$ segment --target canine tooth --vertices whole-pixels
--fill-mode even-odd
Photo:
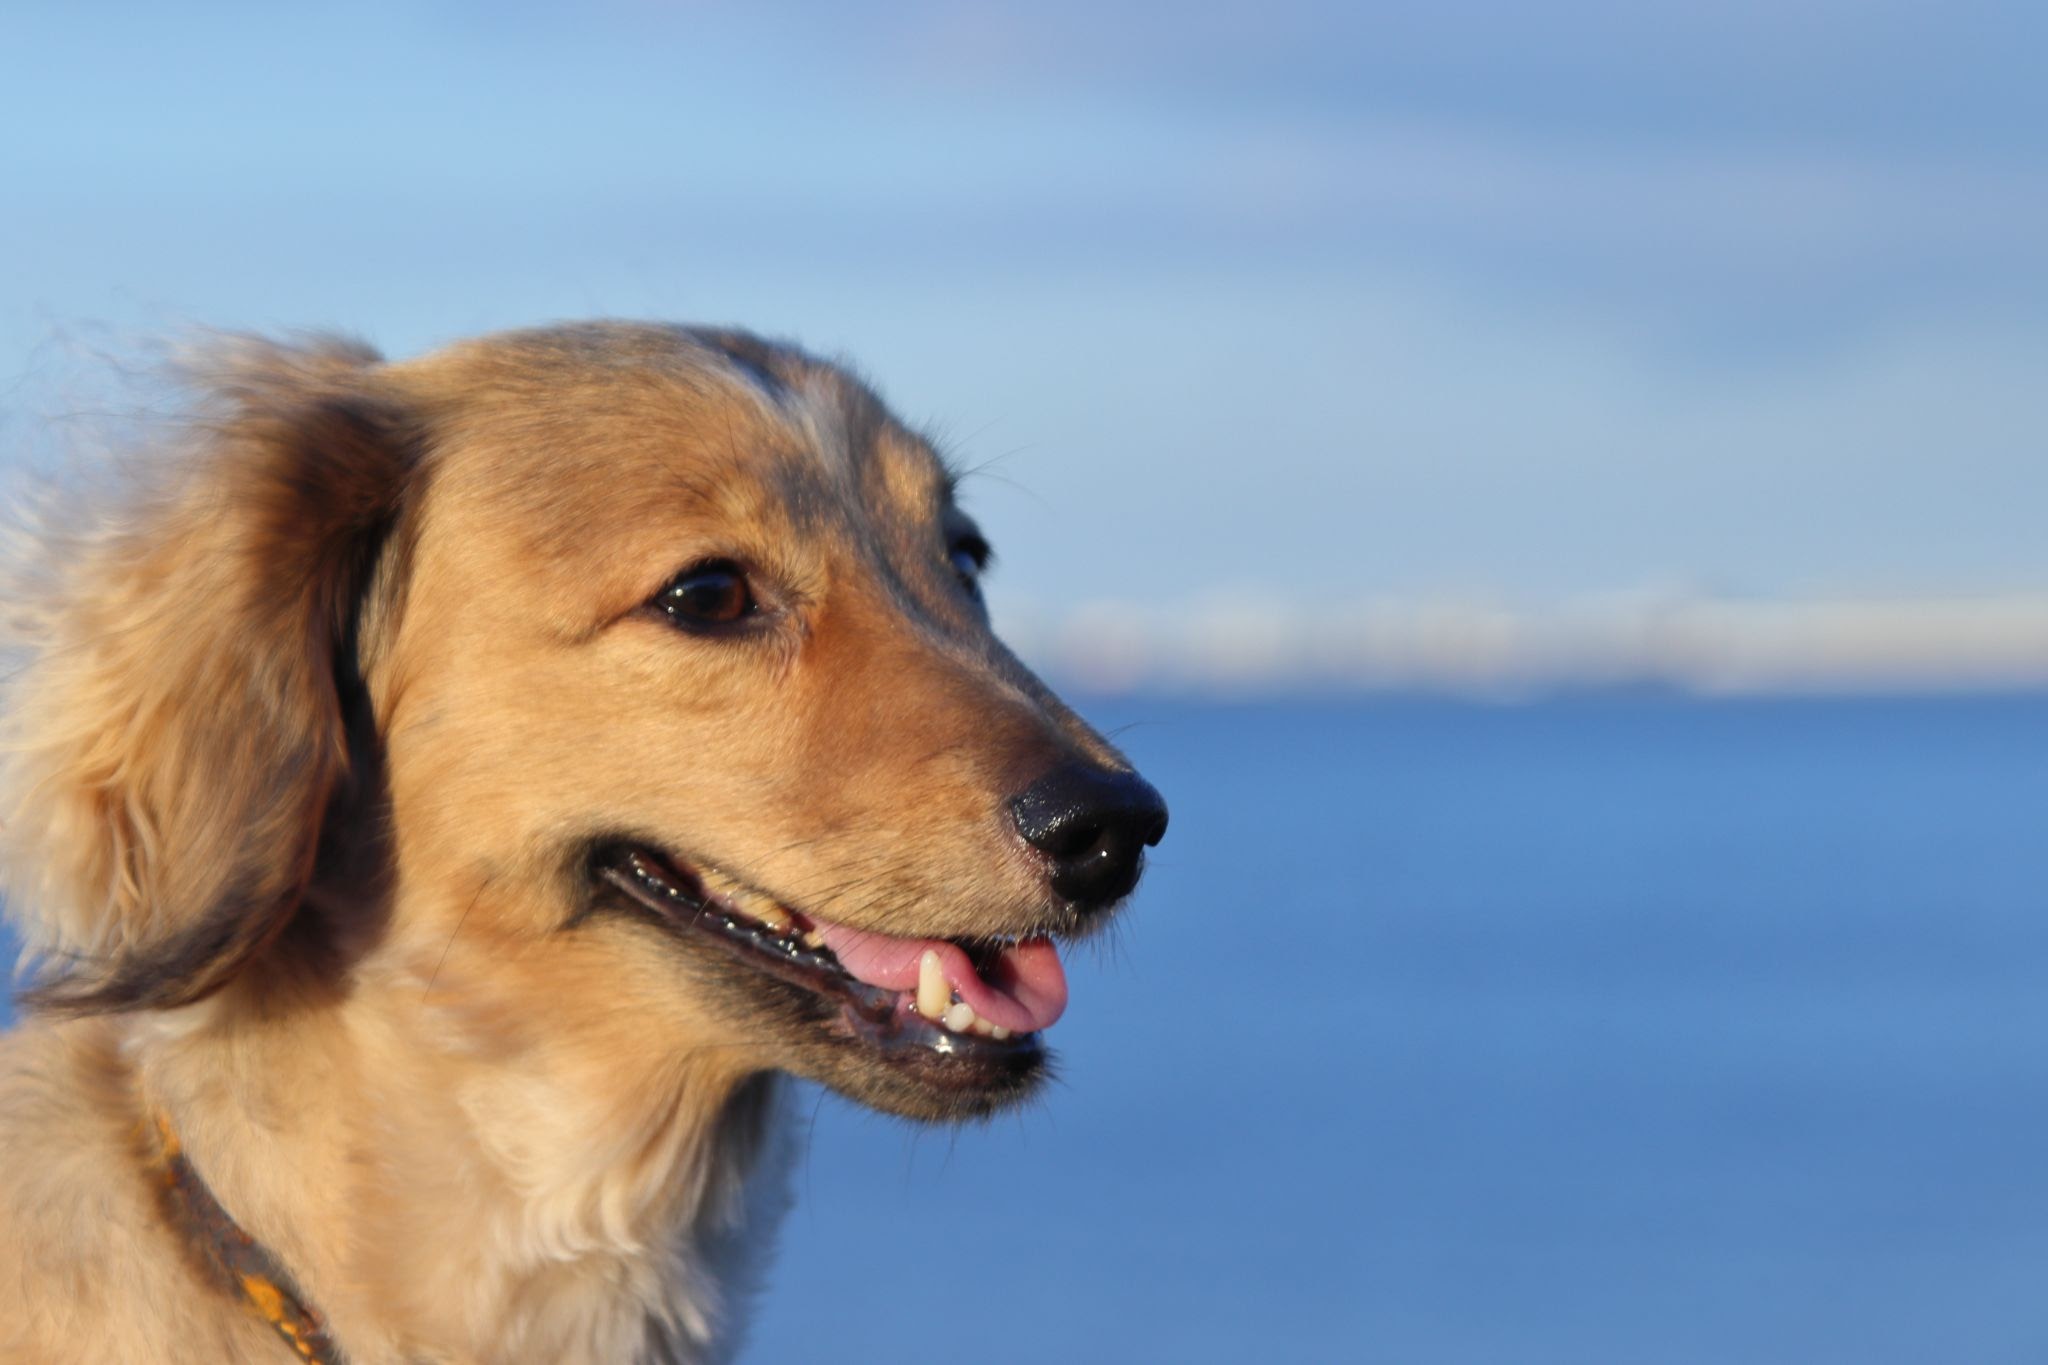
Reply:
[[[805,929],[801,936],[801,941],[808,947],[815,949],[822,949],[826,947],[826,940],[820,931],[813,927]]]
[[[949,1007],[951,988],[945,978],[938,953],[934,950],[925,950],[921,957],[916,1006],[919,1013],[931,1020],[941,1020]]]
[[[957,1033],[967,1031],[979,1020],[972,1008],[963,1001],[952,1005],[943,1013],[942,1022],[947,1029]]]

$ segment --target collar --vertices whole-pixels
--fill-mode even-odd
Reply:
[[[270,1324],[299,1359],[313,1365],[346,1365],[345,1357],[329,1335],[326,1318],[308,1303],[276,1256],[233,1220],[186,1157],[166,1113],[154,1109],[146,1126],[152,1147],[150,1165],[166,1214],[206,1274],[256,1316]]]

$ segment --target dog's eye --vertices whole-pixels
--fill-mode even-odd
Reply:
[[[987,542],[978,536],[968,535],[956,540],[948,553],[951,566],[965,588],[977,598],[980,594],[980,579],[988,564],[992,552]]]
[[[744,571],[730,560],[714,560],[691,567],[672,580],[655,599],[655,604],[673,621],[687,629],[733,625],[759,610]]]

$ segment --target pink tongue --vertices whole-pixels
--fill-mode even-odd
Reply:
[[[938,952],[943,973],[955,992],[979,1017],[1014,1033],[1034,1032],[1051,1026],[1064,1012],[1068,993],[1063,967],[1051,940],[1037,937],[1003,948],[984,979],[960,947],[945,941],[893,937],[820,921],[815,927],[846,970],[860,981],[888,990],[916,991],[924,952]]]

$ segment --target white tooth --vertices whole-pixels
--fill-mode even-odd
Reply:
[[[944,976],[938,952],[926,949],[922,954],[916,1004],[918,1012],[929,1019],[940,1020],[947,1011],[952,991]]]
[[[990,1025],[990,1036],[998,1041],[1006,1040],[1012,1036],[1012,1031],[1000,1025]]]
[[[955,1033],[966,1032],[977,1022],[978,1018],[970,1006],[963,1002],[952,1005],[945,1011],[942,1020],[945,1027]]]
[[[801,940],[806,946],[816,949],[823,949],[826,945],[826,940],[820,931],[813,927],[805,930],[801,936]]]

